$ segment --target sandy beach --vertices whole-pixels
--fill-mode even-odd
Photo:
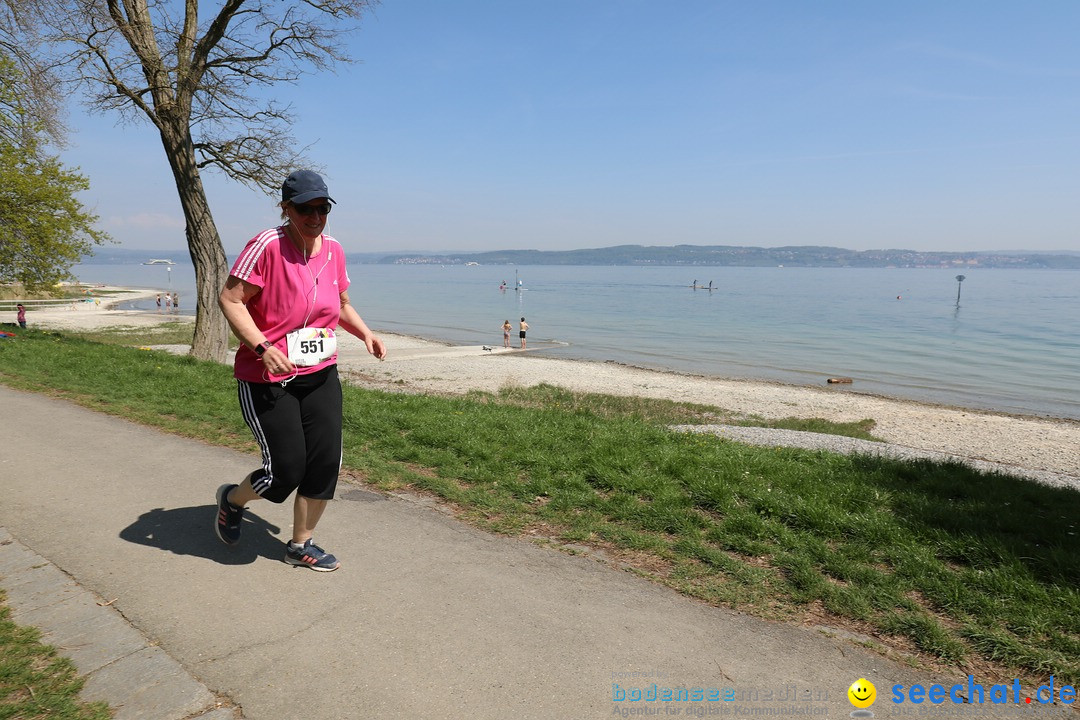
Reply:
[[[523,351],[493,346],[451,346],[414,337],[379,332],[388,347],[388,359],[379,362],[368,355],[359,341],[343,333],[339,337],[339,367],[348,381],[364,386],[459,394],[475,389],[494,391],[506,386],[529,387],[543,382],[577,391],[658,398],[715,406],[736,414],[769,418],[796,417],[838,421],[875,420],[874,434],[891,444],[970,459],[1073,476],[1080,487],[1080,422],[1000,414],[873,396],[827,386],[815,387],[695,376],[635,368],[612,363],[589,362],[546,357],[543,346]],[[174,314],[116,310],[114,304],[154,293],[127,291],[97,305],[83,302],[71,307],[31,311],[27,317],[31,327],[57,329],[89,329],[113,326],[145,326],[178,319]]]

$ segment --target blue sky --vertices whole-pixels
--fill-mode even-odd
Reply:
[[[272,91],[275,98],[295,104],[295,136],[309,143],[337,201],[328,230],[356,252],[586,248],[621,244],[830,245],[856,249],[983,250],[1080,250],[1080,2],[817,1],[459,0],[383,0],[350,43],[358,63]],[[93,186],[83,199],[101,218],[100,227],[131,249],[184,248],[183,218],[156,131],[147,125],[121,127],[72,106],[72,145],[61,157],[88,176]],[[275,200],[214,175],[205,176],[210,202],[227,252],[237,252],[258,230],[276,224]]]

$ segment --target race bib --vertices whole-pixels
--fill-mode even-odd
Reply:
[[[328,328],[304,327],[287,334],[287,353],[290,360],[298,367],[309,367],[317,365],[331,358],[336,353],[336,338],[333,330]]]

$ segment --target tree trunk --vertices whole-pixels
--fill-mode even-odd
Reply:
[[[191,354],[197,358],[225,362],[228,351],[228,325],[218,306],[218,296],[228,276],[225,252],[208,204],[195,158],[195,151],[186,119],[164,118],[159,114],[159,129],[174,177],[185,219],[188,249],[195,269],[197,296],[196,319]]]

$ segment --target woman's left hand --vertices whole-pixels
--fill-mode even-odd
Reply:
[[[386,347],[382,340],[376,336],[372,335],[365,340],[365,344],[368,352],[378,359],[383,360],[386,355]]]

